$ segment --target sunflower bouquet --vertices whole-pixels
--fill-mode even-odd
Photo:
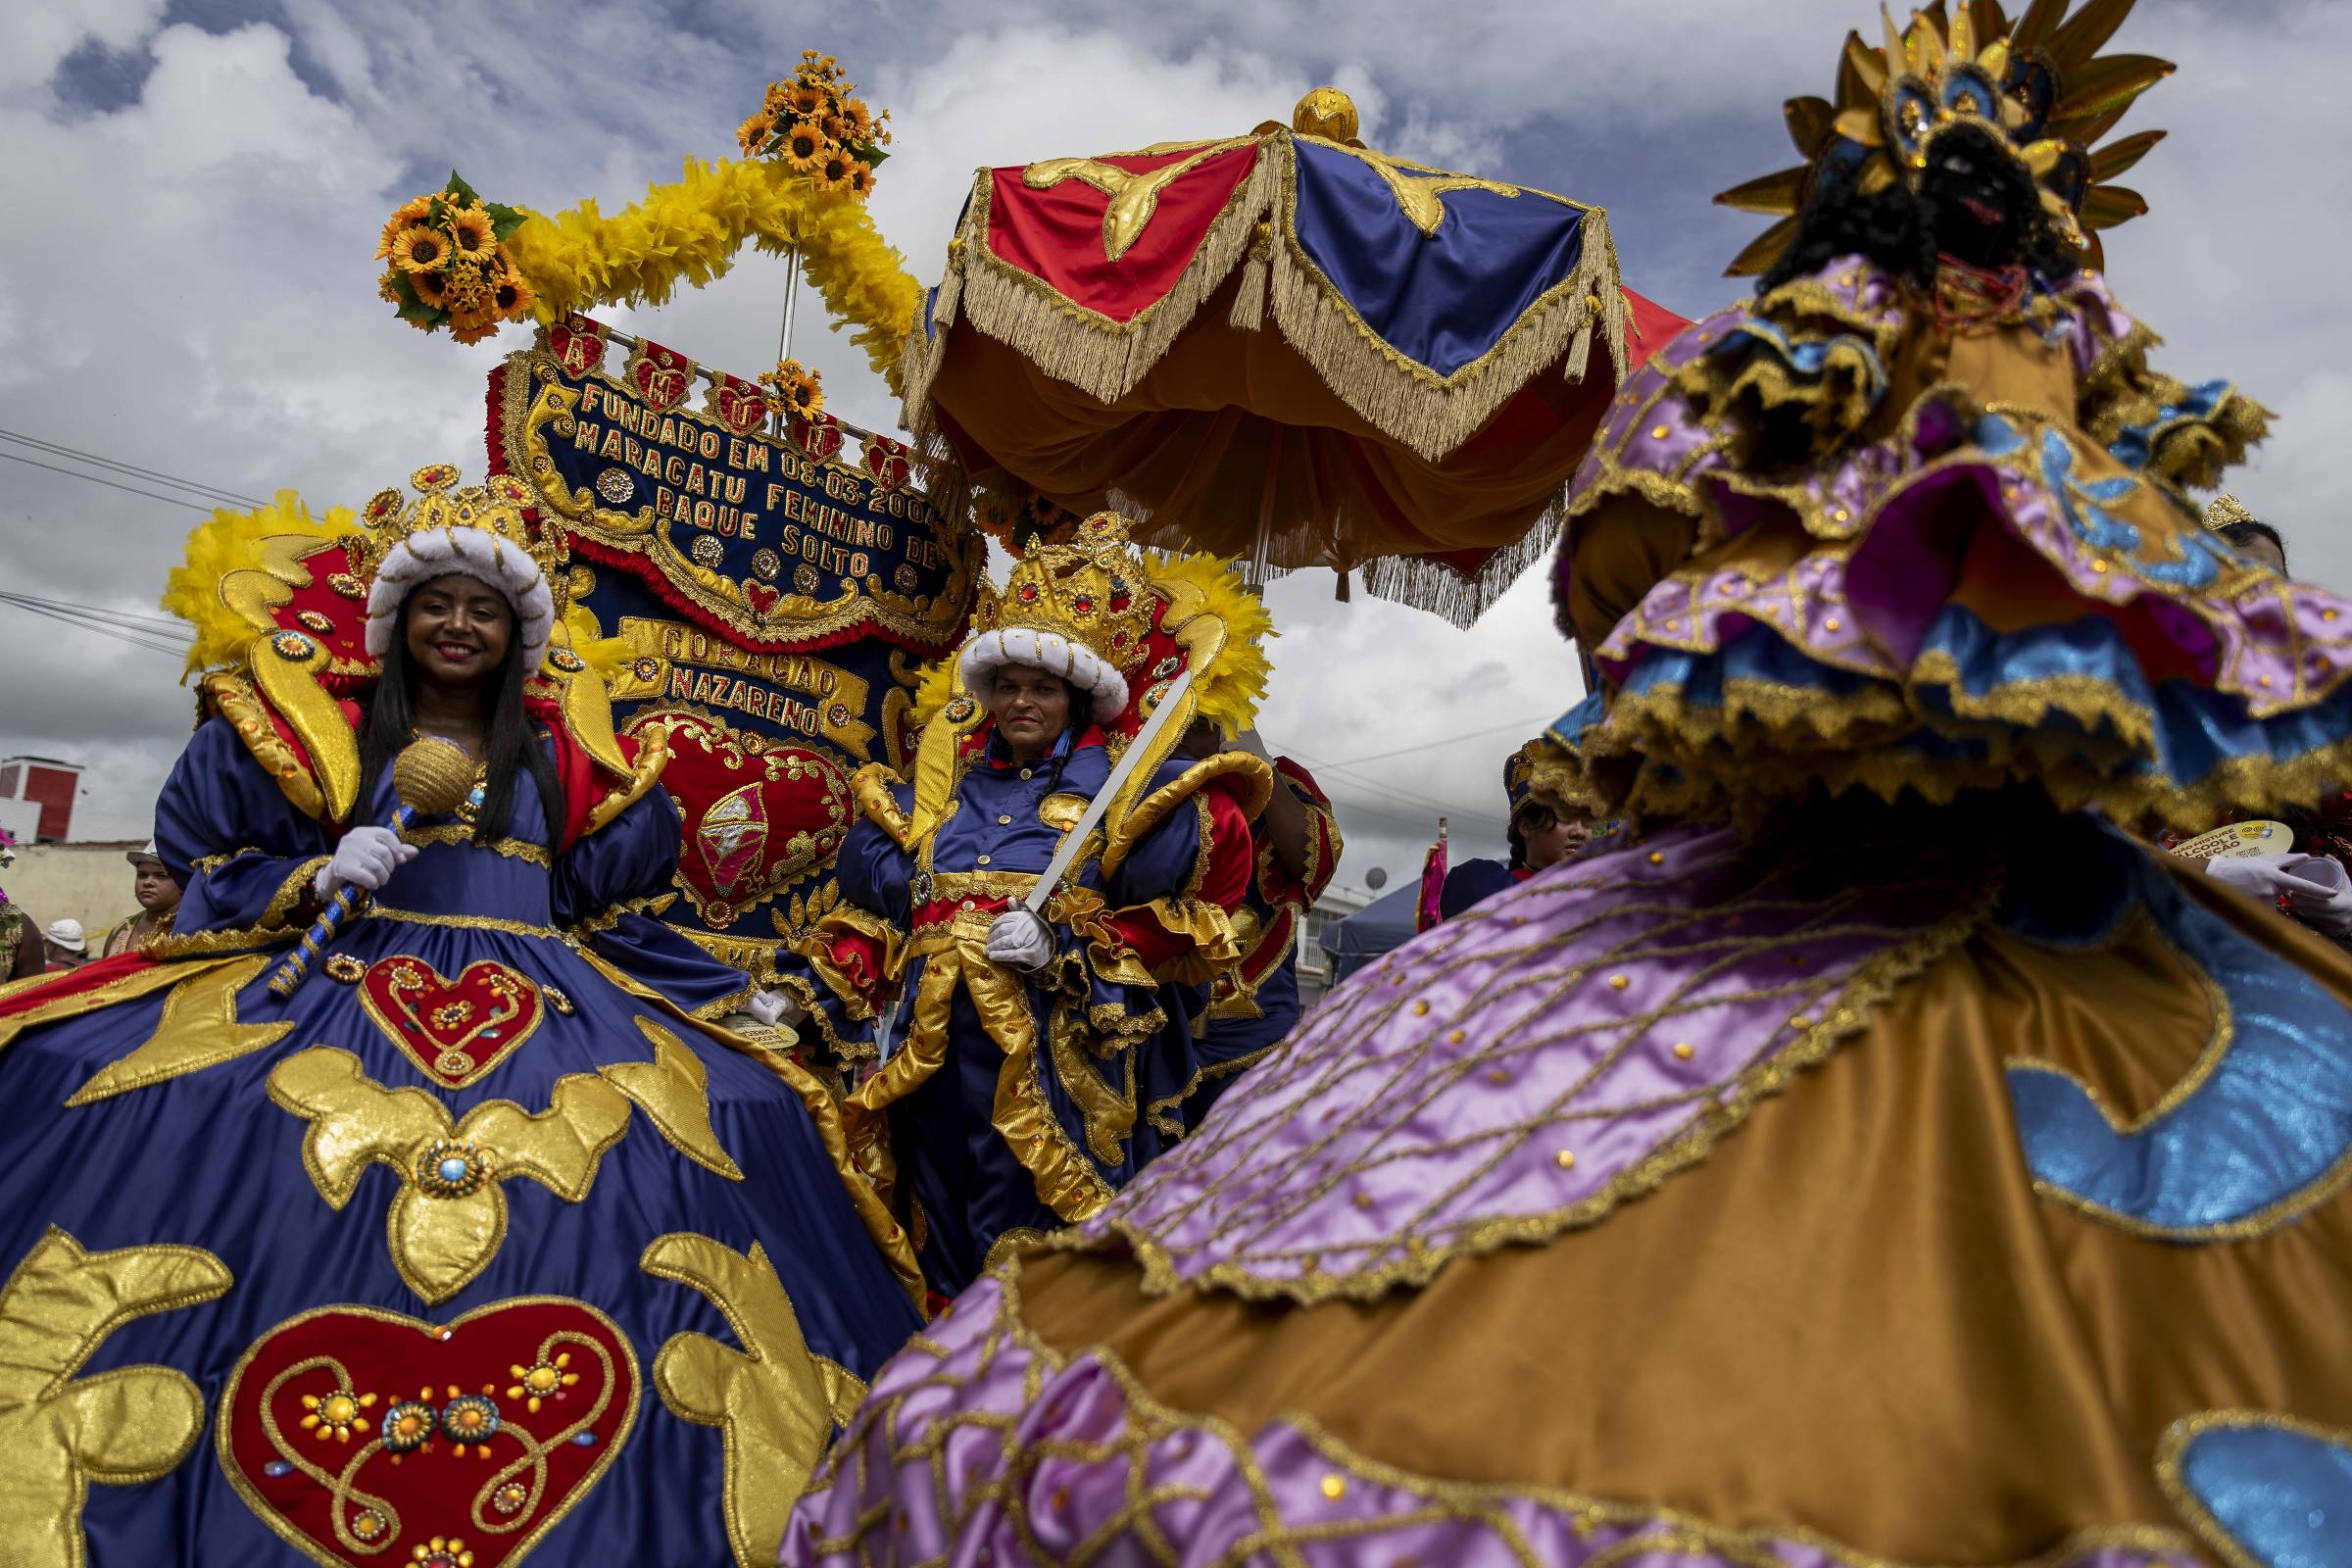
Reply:
[[[376,256],[387,264],[378,294],[396,307],[398,316],[427,332],[446,325],[459,342],[470,344],[492,335],[503,322],[529,318],[536,302],[533,289],[501,243],[525,221],[525,213],[484,200],[453,171],[444,189],[413,198],[394,212],[383,229]]]
[[[738,141],[746,157],[772,157],[825,190],[843,190],[863,200],[873,188],[875,167],[889,155],[888,110],[876,116],[855,92],[834,57],[807,50],[793,79],[769,84],[762,107],[739,126]]]
[[[761,374],[758,379],[767,390],[770,407],[777,413],[789,418],[811,420],[822,413],[824,401],[820,372],[812,367],[804,367],[796,358],[779,361],[775,369]]]

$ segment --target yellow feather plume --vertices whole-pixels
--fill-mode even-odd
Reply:
[[[271,505],[248,513],[220,508],[189,534],[184,564],[172,568],[160,605],[188,622],[195,632],[184,674],[238,662],[258,630],[223,603],[220,586],[232,571],[269,568],[263,553],[269,540],[288,536],[330,538],[361,532],[357,514],[347,506],[329,509],[323,517],[314,516],[295,491],[280,490]]]
[[[1194,688],[1200,716],[1213,720],[1229,738],[1252,726],[1273,666],[1263,645],[1276,634],[1271,616],[1260,598],[1246,588],[1237,562],[1206,554],[1190,554],[1154,561],[1150,568],[1155,581],[1182,581],[1200,590],[1208,601],[1208,612],[1225,621],[1225,646],[1210,667],[1196,674]]]
[[[959,687],[957,676],[958,661],[956,656],[952,655],[926,666],[922,671],[914,695],[911,711],[917,726],[926,725],[944,707]]]
[[[596,616],[584,606],[573,604],[566,610],[557,641],[582,660],[588,670],[610,689],[634,657],[625,638],[603,636]]]

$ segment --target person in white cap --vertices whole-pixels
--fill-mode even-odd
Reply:
[[[134,867],[134,897],[140,911],[117,923],[107,933],[100,946],[101,957],[135,950],[171,930],[181,895],[180,887],[168,871],[152,839],[143,848],[127,852],[124,858]]]
[[[47,927],[44,937],[48,972],[63,972],[77,968],[88,961],[89,954],[85,932],[79,921],[70,918],[61,918]]]

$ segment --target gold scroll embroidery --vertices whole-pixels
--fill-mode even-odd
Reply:
[[[224,1062],[275,1045],[294,1029],[292,1020],[256,1025],[239,1023],[236,1006],[237,995],[273,961],[272,955],[259,954],[205,967],[181,980],[171,990],[154,1032],[142,1045],[94,1073],[65,1103],[72,1108]]]

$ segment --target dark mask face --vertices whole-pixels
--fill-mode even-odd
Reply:
[[[2038,197],[2025,169],[1987,133],[1963,125],[1944,130],[1928,145],[1928,167],[1920,177],[1919,196],[1931,221],[1937,251],[1973,267],[1993,270],[2022,261],[2029,222],[2038,212]]]

